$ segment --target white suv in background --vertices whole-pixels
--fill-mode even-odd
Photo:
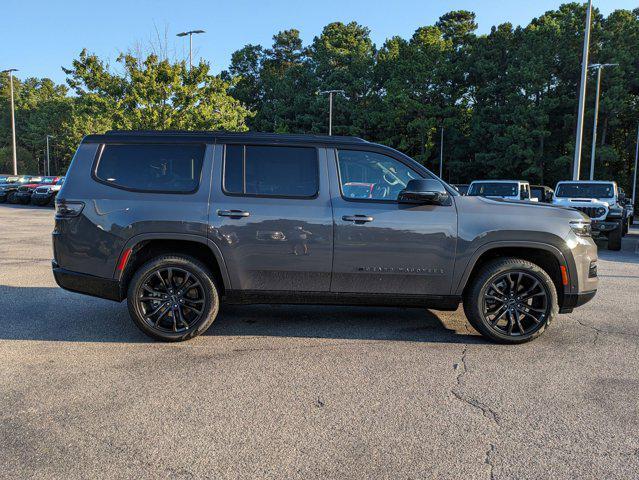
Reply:
[[[609,250],[621,250],[621,238],[625,233],[626,213],[624,208],[619,202],[619,190],[615,181],[587,181],[562,181],[557,184],[552,204],[570,207],[580,210],[591,218],[593,237],[607,237]]]
[[[537,198],[531,198],[531,191],[529,182],[520,180],[476,180],[471,183],[468,189],[467,196],[481,196],[491,198],[499,198],[513,200],[525,200],[537,202]]]

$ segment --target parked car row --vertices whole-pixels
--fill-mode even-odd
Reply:
[[[22,175],[18,176],[0,175],[0,203],[27,204],[31,204],[41,206],[53,206],[57,194],[64,182],[65,177],[51,176],[44,176]]]
[[[625,192],[613,181],[560,181],[554,190],[549,187],[541,185],[530,185],[528,181],[518,180],[477,180],[468,185],[462,183],[453,186],[463,195],[547,203],[577,209],[589,216],[591,220],[592,236],[602,238],[607,238],[609,250],[621,250],[621,238],[627,234],[634,218],[634,206],[632,200],[627,198]]]

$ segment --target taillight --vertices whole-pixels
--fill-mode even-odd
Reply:
[[[82,211],[84,206],[84,202],[63,201],[65,200],[57,201],[57,199],[55,203],[56,207],[56,218],[70,218],[78,216]]]

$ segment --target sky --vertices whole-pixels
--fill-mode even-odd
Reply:
[[[476,13],[480,33],[487,33],[493,25],[509,22],[515,25],[526,25],[531,19],[557,7],[564,2],[547,0],[439,0],[329,0],[306,2],[302,0],[231,0],[226,2],[177,0],[106,0],[101,2],[69,0],[2,0],[0,20],[0,69],[17,68],[19,77],[48,77],[61,84],[66,79],[61,66],[69,66],[83,48],[115,63],[118,54],[140,45],[157,44],[158,36],[166,39],[170,58],[188,58],[188,38],[179,38],[174,35],[184,30],[201,29],[207,32],[194,37],[194,62],[200,57],[206,59],[216,73],[228,67],[232,52],[249,43],[270,46],[273,35],[281,30],[297,27],[305,44],[309,44],[325,25],[334,21],[355,21],[370,28],[373,41],[380,47],[385,39],[397,34],[408,39],[418,27],[433,24],[443,14],[452,10],[470,10]],[[615,9],[632,9],[639,6],[638,0],[594,0],[594,4],[605,16]]]

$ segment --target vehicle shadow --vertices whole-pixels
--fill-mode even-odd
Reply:
[[[377,340],[435,343],[484,343],[483,339],[457,324],[457,320],[443,320],[434,313],[425,309],[407,308],[385,308],[330,306],[251,305],[247,306],[226,306],[222,308],[215,322],[205,335],[204,339],[211,337],[282,337],[320,339]],[[149,343],[154,342],[140,332],[131,321],[125,304],[75,294],[58,288],[42,287],[20,287],[0,285],[0,339],[72,342],[104,342]]]
[[[622,249],[619,251],[611,251],[607,250],[607,245],[606,241],[597,241],[599,259],[607,261],[639,264],[639,226],[634,225],[629,231],[622,241]]]

